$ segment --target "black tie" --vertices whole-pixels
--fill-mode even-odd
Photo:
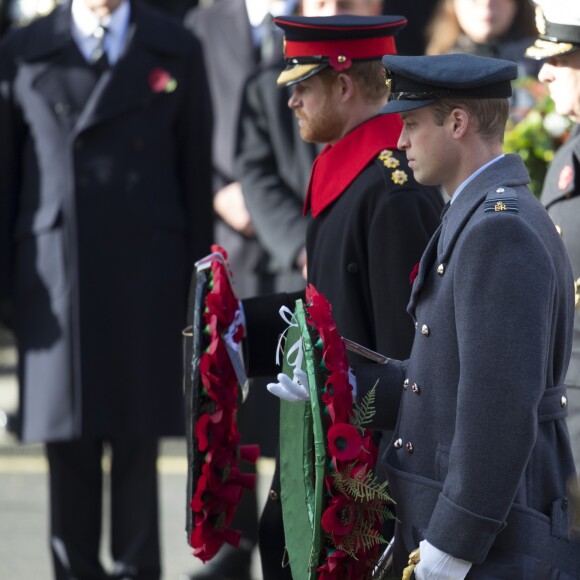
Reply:
[[[108,30],[105,26],[99,25],[95,30],[92,35],[96,40],[96,44],[90,56],[90,62],[100,74],[110,66],[105,48],[105,41]]]

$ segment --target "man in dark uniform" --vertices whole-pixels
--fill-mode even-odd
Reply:
[[[557,112],[570,118],[575,124],[570,137],[558,151],[548,170],[544,183],[541,199],[559,229],[570,258],[576,287],[576,308],[574,320],[574,336],[571,359],[566,379],[569,406],[568,425],[577,471],[580,471],[580,125],[580,38],[580,5],[575,1],[551,0],[537,7],[537,21],[540,34],[535,44],[528,49],[527,56],[544,61],[538,78],[548,85]]]
[[[279,76],[278,85],[294,87],[288,105],[297,117],[302,138],[307,141],[327,144],[314,163],[307,193],[305,210],[313,214],[306,240],[309,279],[331,302],[338,328],[344,336],[371,349],[408,355],[413,335],[413,326],[405,310],[410,294],[410,276],[430,236],[437,227],[443,199],[436,188],[421,186],[414,180],[403,155],[395,149],[401,126],[398,116],[378,115],[389,97],[380,56],[395,51],[394,36],[406,22],[403,17],[334,16],[325,18],[289,17],[275,19],[285,33],[285,55],[287,67]],[[273,322],[281,305],[293,305],[295,296],[281,294],[243,301],[247,324],[249,373],[273,375],[278,326]],[[278,480],[276,476],[261,522],[260,545],[264,578],[280,579],[289,574],[288,568],[282,569],[284,540],[282,530]]]
[[[181,373],[181,330],[185,323],[188,284],[194,260],[205,253],[211,241],[211,106],[200,44],[173,19],[140,3],[123,0],[72,0],[27,27],[8,33],[0,48],[0,305],[16,336],[19,353],[21,439],[46,442],[50,481],[51,539],[56,578],[109,579],[99,560],[102,496],[102,456],[105,445],[111,449],[112,548],[113,578],[160,579],[156,466],[159,436],[182,436],[184,424]]]
[[[421,545],[421,560],[414,574],[421,580],[446,572],[445,578],[579,578],[580,546],[571,540],[566,480],[575,472],[565,420],[568,405],[564,380],[570,356],[574,301],[572,273],[564,245],[546,211],[526,186],[530,179],[520,157],[501,154],[511,83],[518,73],[512,62],[469,55],[445,55],[428,57],[384,56],[383,61],[391,82],[392,96],[385,112],[399,112],[405,124],[398,145],[404,151],[418,182],[442,185],[452,201],[422,258],[408,308],[416,327],[411,359],[355,368],[359,399],[378,380],[376,427],[391,427],[398,407],[399,411],[393,439],[383,459],[397,507],[394,566],[399,573],[410,551]]]

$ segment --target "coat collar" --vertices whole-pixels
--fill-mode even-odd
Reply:
[[[158,20],[163,16],[141,4],[132,3],[132,17],[127,33],[126,48],[116,65],[102,75],[77,122],[74,131],[77,134],[91,126],[110,118],[124,111],[141,105],[160,96],[152,88],[149,82],[149,75],[156,69],[166,72],[174,76],[169,66],[172,56],[190,54],[191,45],[183,40],[185,35],[162,34],[159,29]],[[20,54],[21,61],[35,64],[35,74],[36,78],[46,75],[61,74],[60,66],[65,52],[76,48],[71,32],[70,2],[59,6],[47,17],[31,24],[34,28]]]
[[[60,5],[47,16],[29,25],[34,32],[30,36],[28,43],[23,47],[20,56],[22,61],[35,61],[47,59],[56,53],[69,48],[73,41],[71,30],[71,0]],[[174,36],[160,34],[156,22],[163,16],[142,3],[131,2],[131,28],[135,28],[135,24],[138,23],[138,31],[131,40],[141,47],[163,54],[183,54],[188,52],[187,46]]]
[[[409,304],[407,309],[413,318],[417,302],[422,288],[427,277],[433,266],[446,263],[461,233],[470,219],[492,189],[502,186],[509,187],[526,186],[530,181],[529,175],[523,162],[518,155],[510,154],[497,161],[471,181],[448,209],[442,219],[442,223],[432,237],[421,259],[417,276],[414,281]]]

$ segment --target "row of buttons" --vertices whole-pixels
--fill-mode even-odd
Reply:
[[[410,441],[405,444],[405,448],[408,453],[411,454],[413,453],[414,449],[412,442],[411,443]],[[399,449],[403,447],[403,442],[401,438],[398,438],[394,443],[394,448]]]

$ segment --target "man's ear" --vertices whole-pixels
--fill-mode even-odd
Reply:
[[[337,77],[336,81],[338,87],[340,91],[341,99],[344,101],[350,100],[353,96],[355,91],[354,88],[354,84],[352,78],[348,74],[340,73]]]
[[[449,121],[451,128],[453,137],[457,139],[463,137],[466,132],[470,122],[470,118],[468,114],[465,110],[460,108],[455,108],[450,114]]]

